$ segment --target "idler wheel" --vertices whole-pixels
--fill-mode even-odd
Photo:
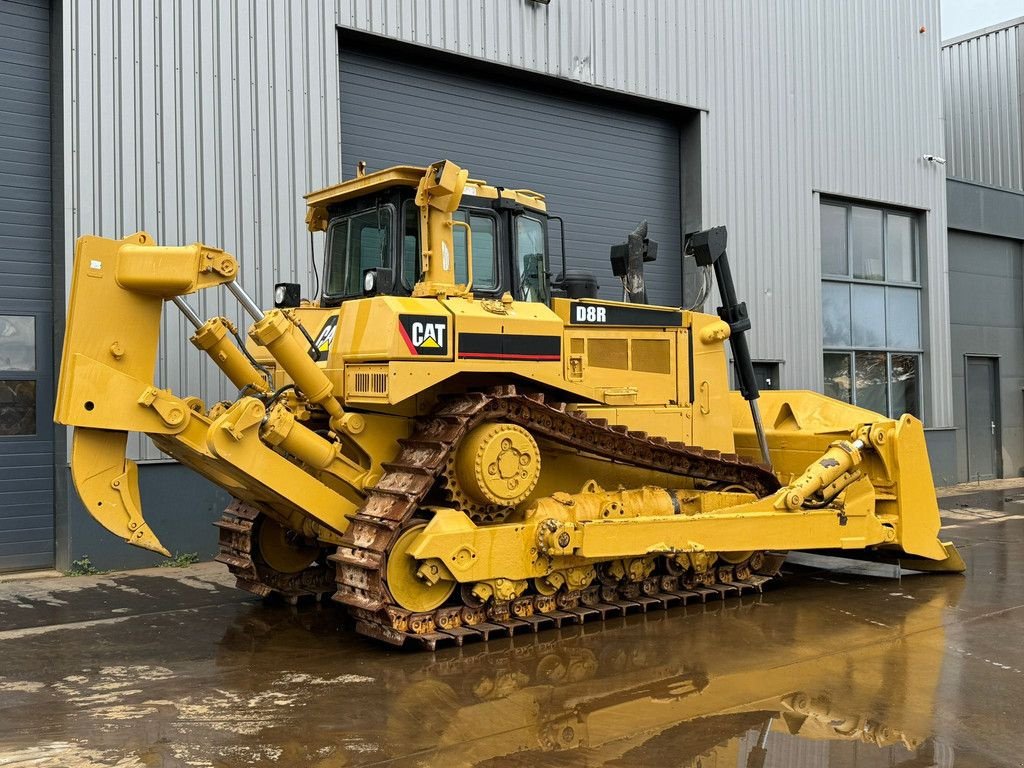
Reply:
[[[418,574],[421,563],[407,552],[426,526],[426,523],[418,523],[411,526],[402,533],[387,556],[386,571],[387,588],[394,600],[403,608],[418,613],[433,611],[445,603],[455,589],[456,582],[443,578],[430,583]]]
[[[258,559],[272,570],[284,574],[293,574],[301,572],[311,565],[320,554],[320,547],[309,543],[304,537],[261,514],[257,522],[255,535]]]
[[[526,499],[539,481],[541,465],[540,449],[532,435],[521,426],[504,423],[485,423],[474,428],[459,445],[456,457],[456,475],[463,492],[477,503],[512,507]]]

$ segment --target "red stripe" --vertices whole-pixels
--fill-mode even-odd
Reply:
[[[560,360],[560,355],[533,355],[527,354],[468,352],[459,352],[459,358],[477,358],[500,359],[516,359],[546,361],[556,361]]]
[[[413,344],[400,319],[399,321],[399,328],[401,335],[405,342],[410,352],[415,355],[420,354]]]

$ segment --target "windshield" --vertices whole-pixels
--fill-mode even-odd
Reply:
[[[362,294],[362,277],[365,270],[375,268],[389,268],[391,264],[391,242],[392,210],[390,206],[382,207],[334,220],[328,229],[328,257],[325,295],[329,297],[348,297]]]
[[[516,263],[518,274],[518,286],[521,299],[525,301],[548,302],[548,285],[546,271],[545,236],[543,226],[539,220],[526,216],[519,216],[516,220]]]

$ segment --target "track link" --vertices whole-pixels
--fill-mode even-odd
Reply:
[[[215,525],[219,530],[219,550],[215,560],[226,565],[236,578],[236,586],[264,598],[275,595],[293,603],[306,598],[319,599],[335,591],[333,570],[320,562],[298,573],[287,574],[274,570],[260,560],[254,532],[258,518],[263,514],[253,506],[236,499],[231,502]]]
[[[393,602],[385,580],[388,553],[438,480],[452,451],[473,427],[485,420],[500,420],[517,424],[544,438],[608,459],[714,483],[740,484],[762,497],[780,486],[770,469],[735,455],[709,451],[655,437],[566,410],[565,403],[545,403],[543,395],[520,395],[513,386],[503,386],[484,392],[447,396],[433,413],[418,420],[410,437],[399,441],[400,453],[384,467],[385,473],[354,516],[336,553],[327,558],[336,565],[337,590],[333,599],[348,606],[356,620],[358,632],[399,646],[409,641],[431,648],[444,641],[461,645],[465,639],[571,623],[707,599],[750,590],[758,591],[781,567],[783,556],[766,555],[745,579],[735,580],[732,571],[717,574],[727,582],[687,588],[674,576],[653,576],[643,582],[591,587],[550,597],[533,595],[479,609],[468,605],[445,606],[429,613],[412,613]]]

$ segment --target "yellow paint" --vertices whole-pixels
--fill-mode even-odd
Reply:
[[[117,241],[87,236],[77,242],[55,420],[75,428],[71,471],[86,508],[105,527],[137,546],[165,552],[142,516],[135,465],[124,457],[127,432],[144,432],[165,452],[258,509],[279,528],[325,545],[336,544],[415,422],[446,394],[506,383],[543,392],[573,410],[667,440],[757,458],[758,450],[745,402],[728,392],[727,327],[718,317],[665,307],[656,315],[666,326],[625,326],[599,321],[636,306],[588,300],[595,323],[575,323],[570,300],[536,303],[476,298],[455,280],[452,215],[465,195],[510,201],[543,212],[545,199],[534,192],[489,187],[449,161],[424,168],[406,166],[371,173],[307,196],[310,229],[324,229],[328,207],[400,185],[415,190],[422,228],[421,279],[411,297],[378,296],[346,300],[340,307],[270,310],[248,330],[250,354],[272,374],[269,383],[234,344],[231,324],[221,317],[208,320],[192,339],[244,393],[233,403],[212,407],[153,385],[164,300],[235,280],[239,265],[230,255],[210,246],[160,247],[144,232]],[[510,508],[503,524],[475,525],[461,509],[429,509],[430,522],[402,537],[402,557],[390,562],[397,589],[423,611],[462,582],[493,595],[516,595],[533,582],[543,589],[587,582],[597,563],[612,561],[630,578],[643,578],[660,554],[710,566],[720,552],[739,554],[768,549],[879,549],[949,570],[963,568],[955,549],[939,540],[939,521],[921,423],[908,416],[895,421],[809,392],[765,392],[761,402],[772,458],[783,489],[764,498],[699,489],[692,480],[601,459],[508,425],[481,424],[455,452],[460,498]],[[295,563],[272,535],[267,544],[283,564]],[[324,355],[314,361],[303,327]]]

